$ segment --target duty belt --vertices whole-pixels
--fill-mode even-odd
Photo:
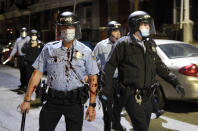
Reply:
[[[50,88],[49,88],[48,92],[48,96],[51,97],[58,99],[62,99],[69,98],[72,96],[78,96],[79,94],[79,89],[75,89],[70,91],[60,91]]]
[[[137,102],[140,106],[142,102],[142,98],[143,96],[150,97],[152,94],[152,92],[153,94],[157,86],[159,86],[159,83],[157,82],[155,83],[150,85],[149,87],[140,89],[136,88],[130,88],[131,93],[134,94],[136,102]]]

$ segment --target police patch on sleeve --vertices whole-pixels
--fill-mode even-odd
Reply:
[[[96,60],[96,58],[93,52],[91,54],[93,60]]]

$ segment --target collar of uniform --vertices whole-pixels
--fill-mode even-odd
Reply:
[[[115,44],[111,42],[109,38],[107,38],[107,43],[112,45]]]
[[[71,49],[72,47],[72,46],[69,48],[68,48],[64,46],[63,47],[63,43],[61,39],[61,49],[64,49],[62,50],[67,51]],[[77,42],[76,39],[73,41],[73,47],[75,50],[76,42]]]
[[[133,33],[133,35],[137,43],[142,43],[144,41],[139,40]]]

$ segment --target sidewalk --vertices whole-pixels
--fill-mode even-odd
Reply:
[[[189,43],[191,44],[197,47],[198,47],[198,41],[193,41],[195,42]]]

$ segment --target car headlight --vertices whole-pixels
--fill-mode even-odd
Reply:
[[[2,51],[3,53],[9,51],[11,49],[7,48],[4,48]]]

